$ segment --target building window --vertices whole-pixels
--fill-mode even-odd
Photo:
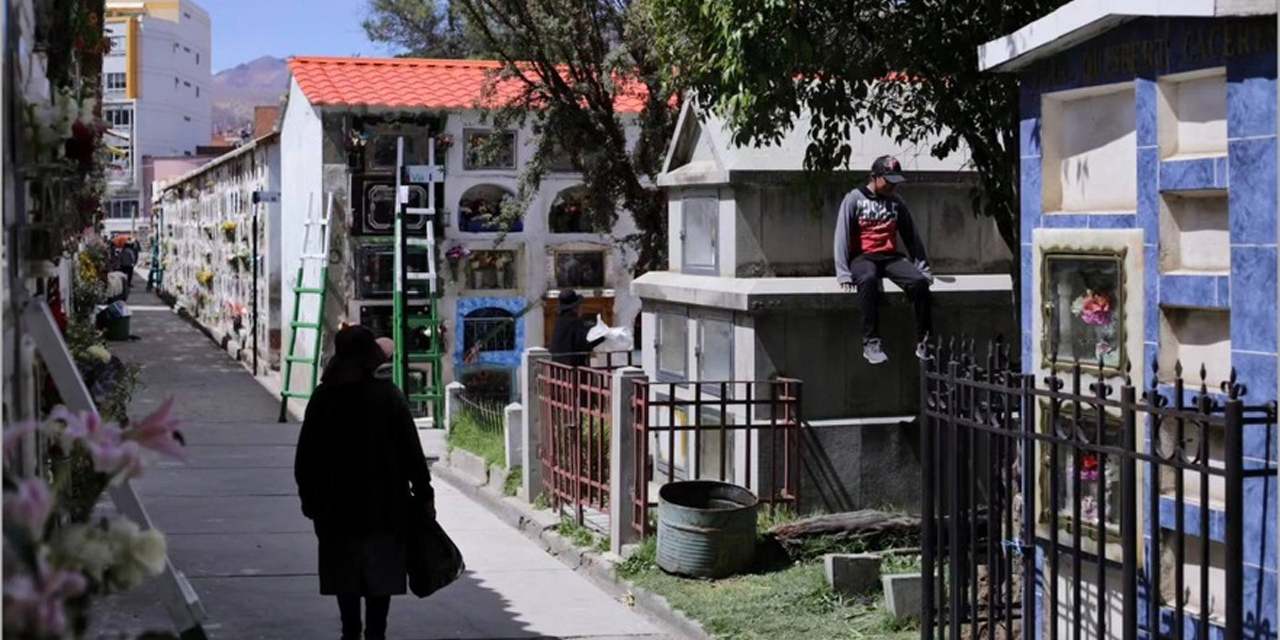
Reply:
[[[127,75],[122,72],[110,72],[103,74],[105,92],[111,93],[122,92],[126,90],[127,84]]]
[[[683,250],[683,261],[682,270],[687,273],[706,275],[718,275],[718,213],[719,203],[717,198],[711,197],[684,198],[683,205],[683,230],[681,234]]]
[[[126,54],[127,38],[123,35],[111,35],[109,39],[111,47],[107,55],[110,56],[122,56]]]
[[[511,132],[500,132],[501,140],[494,147],[488,143],[494,134],[488,130],[477,130],[469,129],[464,131],[465,148],[464,159],[464,168],[470,170],[497,169],[515,169],[515,134]]]
[[[480,352],[507,352],[515,350],[516,338],[516,320],[513,313],[507,310],[494,307],[485,307],[470,312],[464,318],[463,337],[466,348],[470,350],[479,345]]]
[[[657,359],[657,368],[660,377],[685,379],[687,375],[688,331],[686,316],[682,313],[658,313]]]
[[[108,200],[106,208],[106,218],[117,220],[130,220],[136,217],[139,209],[137,200]]]
[[[103,110],[103,118],[110,124],[112,128],[127,129],[132,125],[133,108],[112,107],[108,107]]]

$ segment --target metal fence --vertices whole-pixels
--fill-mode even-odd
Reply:
[[[538,402],[540,434],[538,455],[543,468],[542,478],[546,495],[555,509],[569,511],[578,525],[586,525],[592,513],[602,518],[608,509],[610,489],[609,485],[612,399],[612,370],[633,365],[635,356],[630,351],[592,353],[593,366],[574,367],[548,360],[539,361],[534,371]]]
[[[482,431],[487,433],[504,434],[506,429],[505,420],[505,407],[507,403],[500,399],[489,396],[468,393],[464,391],[456,396],[458,415],[468,420]]]
[[[721,382],[662,382],[636,381],[633,394],[635,486],[630,491],[632,527],[643,538],[654,531],[651,513],[656,512],[653,487],[680,479],[715,479],[745,486],[767,504],[796,504],[799,498],[801,430],[803,426],[800,409],[801,381],[781,378],[769,381]]]
[[[1117,380],[1093,381],[1098,367],[1052,360],[1043,381],[1014,369],[1006,345],[993,345],[979,356],[971,344],[936,344],[921,365],[921,398],[923,639],[1030,638],[1073,638],[1236,638],[1274,634],[1266,626],[1276,602],[1263,598],[1263,539],[1245,541],[1245,517],[1275,521],[1266,504],[1245,506],[1246,489],[1263,502],[1275,470],[1273,430],[1276,405],[1247,406],[1234,372],[1218,394],[1210,392],[1204,369],[1190,393],[1181,368],[1162,373],[1153,364],[1150,383],[1141,394],[1127,374]],[[1258,435],[1254,441],[1246,452],[1245,430]],[[1246,583],[1256,585],[1254,598],[1246,600]],[[1245,565],[1246,551],[1255,553],[1252,565]]]

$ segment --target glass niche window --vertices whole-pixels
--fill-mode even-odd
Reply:
[[[714,197],[694,197],[684,199],[682,208],[683,214],[683,229],[681,234],[683,259],[682,270],[687,273],[706,275],[718,275],[718,244],[719,200]]]
[[[467,190],[459,200],[459,230],[466,232],[519,232],[523,230],[523,220],[522,216],[509,221],[502,220],[502,208],[504,203],[513,199],[514,195],[505,189],[495,185],[477,185]]]
[[[1058,368],[1068,368],[1077,360],[1084,366],[1096,369],[1100,363],[1103,374],[1116,375],[1122,371],[1125,363],[1124,336],[1124,285],[1123,252],[1086,252],[1064,251],[1044,253],[1042,268],[1042,291],[1044,322],[1042,351],[1046,360],[1056,353]]]
[[[682,313],[657,313],[658,334],[657,339],[657,368],[660,377],[685,379],[688,375],[688,336],[687,317]]]
[[[473,252],[466,264],[466,281],[463,286],[471,289],[484,290],[502,290],[518,288],[516,272],[516,252],[507,250],[486,250]]]
[[[580,288],[584,289],[603,288],[605,284],[605,252],[601,250],[585,250],[581,251],[554,251],[554,265],[556,286],[564,288]]]
[[[491,130],[467,129],[464,133],[464,169],[471,170],[502,169],[514,169],[516,164],[515,159],[515,132],[492,132]]]
[[[733,326],[731,322],[719,319],[701,319],[699,323],[697,352],[698,376],[699,381],[717,382],[728,381],[733,378],[732,366],[733,336]]]
[[[480,352],[507,352],[515,350],[516,336],[516,320],[513,313],[504,309],[493,307],[483,307],[470,312],[463,318],[463,339],[467,350],[475,349],[478,344]]]
[[[557,195],[550,208],[548,216],[548,225],[552,233],[590,233],[592,229],[587,218],[584,204],[585,188],[579,186],[563,190]]]

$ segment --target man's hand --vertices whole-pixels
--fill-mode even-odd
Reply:
[[[928,263],[923,260],[917,260],[915,265],[920,272],[925,278],[930,285],[934,284],[935,278]]]
[[[855,287],[852,283],[840,283],[841,290],[844,292],[853,292]]]

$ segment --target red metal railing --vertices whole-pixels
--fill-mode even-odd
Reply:
[[[543,481],[545,492],[553,507],[559,510],[568,507],[579,525],[587,525],[590,519],[606,520],[610,496],[610,465],[612,397],[612,373],[614,369],[632,365],[632,352],[594,353],[592,359],[597,366],[573,367],[545,360],[538,362],[535,369],[540,431],[539,458],[543,468]]]
[[[717,479],[747,487],[768,505],[796,504],[799,499],[801,430],[800,399],[801,381],[781,378],[771,381],[662,383],[636,380],[632,400],[634,412],[635,446],[633,450],[636,482],[631,492],[633,529],[645,538],[655,530],[649,513],[658,503],[651,499],[651,484],[657,479],[662,483],[683,479]]]

